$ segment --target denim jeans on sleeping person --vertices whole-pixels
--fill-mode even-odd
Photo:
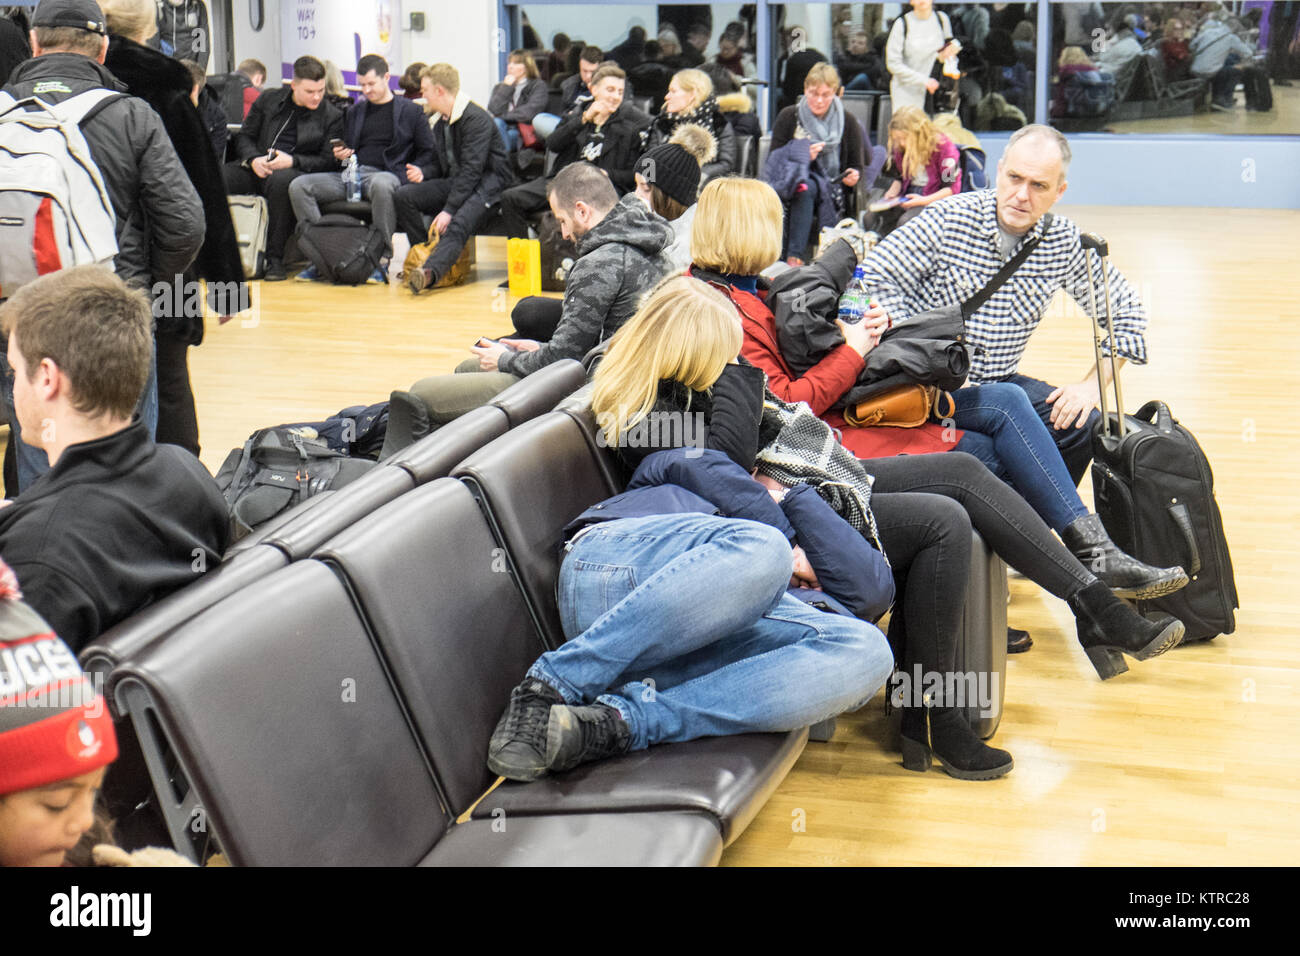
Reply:
[[[952,393],[956,407],[954,423],[966,432],[954,449],[972,454],[1020,494],[1047,525],[1058,533],[1075,520],[1088,514],[1056,444],[1022,388],[1007,382],[960,388]]]
[[[791,571],[790,545],[778,530],[759,523],[699,514],[677,514],[617,520],[594,526],[570,545],[559,578],[560,612],[568,643],[541,656],[528,673],[553,685],[570,704],[602,702],[619,709],[631,728],[632,749],[707,736],[796,729],[862,705],[883,685],[892,667],[892,656],[882,633],[867,622],[819,611],[785,594]]]

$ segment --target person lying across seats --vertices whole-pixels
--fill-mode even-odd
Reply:
[[[150,300],[103,267],[86,265],[48,274],[19,289],[0,309],[14,381],[14,412],[28,441],[47,453],[51,469],[0,511],[0,555],[14,570],[28,601],[76,652],[118,622],[218,566],[229,539],[229,516],[220,489],[196,457],[176,446],[154,444],[143,421],[132,416],[148,376],[152,347]]]
[[[620,199],[607,174],[589,163],[579,162],[568,166],[548,184],[549,204],[566,237],[576,241],[578,257],[569,274],[563,301],[534,295],[521,300],[511,312],[516,334],[497,341],[481,339],[473,354],[452,373],[429,377],[414,383],[409,392],[395,391],[391,396],[386,438],[381,458],[385,458],[455,418],[487,402],[521,378],[564,358],[580,360],[587,352],[612,335],[635,312],[643,295],[668,271],[670,264],[664,252],[673,239],[673,230],[634,193]]]
[[[788,236],[783,256],[793,265],[801,265],[814,224],[832,226],[852,210],[852,192],[868,165],[868,147],[861,124],[845,110],[838,94],[841,90],[839,75],[829,63],[821,62],[810,69],[804,82],[804,93],[797,103],[780,111],[773,127],[769,157],[761,176],[775,186],[788,206]]]
[[[459,72],[449,64],[441,63],[426,67],[421,74],[421,89],[431,121],[434,146],[432,153],[433,172],[427,178],[419,167],[410,163],[406,169],[408,183],[398,189],[394,196],[397,226],[405,233],[413,246],[425,242],[429,233],[424,220],[425,214],[433,216],[432,228],[439,234],[439,243],[422,267],[403,278],[414,293],[432,286],[453,267],[463,248],[488,217],[489,210],[511,179],[506,150],[489,114],[460,90]]]
[[[751,732],[793,731],[863,705],[874,696],[891,672],[893,655],[877,627],[850,614],[826,613],[787,592],[791,587],[817,587],[870,620],[882,615],[894,589],[884,557],[807,484],[772,496],[727,455],[753,458],[753,438],[742,433],[707,426],[699,448],[657,451],[642,458],[627,491],[584,512],[570,525],[559,579],[560,613],[568,642],[540,657],[514,691],[489,743],[488,767],[501,776],[523,781],[656,744]],[[742,336],[724,297],[693,279],[678,275],[661,286],[614,338],[595,379],[595,402],[606,440],[619,450],[642,451],[628,433],[651,425],[663,388],[704,396],[711,387],[721,394],[737,376],[752,385],[735,389],[756,431],[761,404],[762,374],[735,364]]]
[[[491,115],[508,151],[512,153],[519,149],[521,144],[520,124],[531,124],[537,115],[545,110],[548,100],[547,83],[539,77],[536,64],[531,54],[521,49],[515,49],[509,56],[505,75],[501,83],[497,84],[490,95],[487,110]]]
[[[420,107],[412,100],[393,96],[388,63],[377,55],[365,55],[358,61],[357,74],[363,95],[345,114],[343,141],[332,146],[333,158],[342,165],[355,156],[360,177],[360,197],[371,203],[373,223],[385,240],[384,257],[371,280],[385,284],[387,265],[392,253],[391,241],[397,225],[394,196],[398,188],[409,181],[408,166],[418,167],[426,176],[432,174],[433,135]],[[306,224],[321,219],[320,204],[346,200],[347,192],[339,173],[314,173],[299,177],[290,184],[290,197],[297,219]],[[297,276],[305,281],[318,279],[314,265]]]
[[[1161,593],[1186,581],[1181,569],[1152,569],[1120,552],[1079,500],[1050,441],[1022,391],[1013,385],[960,390],[965,408],[979,411],[969,418],[987,430],[944,435],[940,429],[852,428],[829,409],[854,383],[887,320],[882,310],[872,309],[859,324],[838,323],[845,341],[802,376],[796,375],[782,355],[773,314],[767,307],[757,273],[777,257],[780,239],[780,201],[770,187],[756,180],[725,178],[703,189],[692,229],[692,275],[712,283],[726,294],[741,317],[745,334],[744,357],[766,373],[770,391],[782,401],[804,403],[828,421],[826,435],[836,435],[874,477],[877,493],[916,492],[955,499],[987,544],[1009,564],[1070,605],[1076,617],[1080,642],[1104,679],[1125,670],[1121,651],[1142,660],[1164,651],[1181,639],[1184,625],[1172,618],[1149,623],[1111,593]],[[926,600],[939,604],[925,615],[908,615],[908,630],[954,627],[961,613],[961,591],[934,590]],[[1035,507],[997,478],[980,459],[1008,474]],[[1069,550],[1051,534],[1040,513],[1063,531]],[[1075,554],[1080,554],[1097,573],[1086,568]],[[877,508],[877,516],[887,520],[892,515]],[[1094,521],[1096,534],[1082,533]]]
[[[625,73],[617,65],[603,64],[591,78],[592,98],[572,108],[547,140],[547,148],[557,154],[551,178],[572,163],[585,161],[605,170],[620,196],[635,189],[634,164],[644,149],[650,117],[624,99]],[[501,197],[501,215],[508,236],[519,238],[528,238],[531,217],[545,210],[548,202],[548,179],[540,178],[506,190]]]
[[[716,141],[716,158],[707,162],[703,169],[703,182],[736,172],[736,137],[733,129],[720,110],[708,75],[699,70],[691,69],[678,71],[670,81],[661,111],[650,125],[646,147],[651,148],[667,143],[680,126],[691,124],[706,128]]]

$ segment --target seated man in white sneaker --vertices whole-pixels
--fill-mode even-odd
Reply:
[[[177,446],[155,444],[142,421],[131,418],[147,379],[152,354],[151,311],[148,299],[103,267],[87,265],[48,274],[22,287],[0,309],[0,322],[8,336],[8,359],[14,374],[13,411],[27,441],[47,454],[51,469],[0,510],[0,555],[14,570],[28,602],[76,652],[103,631],[216,567],[229,540],[229,517],[221,492],[197,458]]]
[[[345,166],[355,155],[360,181],[360,196],[372,204],[372,222],[384,238],[386,252],[371,281],[386,283],[386,269],[392,254],[391,240],[396,228],[395,192],[409,181],[407,165],[418,167],[425,177],[433,174],[433,135],[420,107],[414,101],[392,95],[388,63],[381,57],[367,54],[358,61],[357,76],[364,97],[345,112],[343,144],[333,146],[333,157]],[[321,219],[321,205],[348,198],[341,173],[327,172],[300,176],[289,185],[289,196],[298,222],[308,224]],[[312,266],[299,275],[298,279],[311,280],[319,278]]]

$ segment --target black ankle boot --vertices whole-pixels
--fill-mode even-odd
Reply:
[[[1078,638],[1099,676],[1105,680],[1128,670],[1123,654],[1128,654],[1139,660],[1145,660],[1163,653],[1179,644],[1184,634],[1184,624],[1170,615],[1153,621],[1146,619],[1109,591],[1104,582],[1099,580],[1076,592],[1067,602],[1076,616]]]
[[[1013,758],[1008,752],[987,746],[971,729],[963,715],[953,708],[906,707],[903,711],[901,734],[903,765],[908,771],[925,772],[930,768],[932,752],[949,775],[962,780],[988,780],[1003,776],[1013,768]]]
[[[1150,599],[1174,592],[1185,586],[1189,580],[1182,567],[1157,568],[1139,561],[1120,550],[1107,534],[1099,515],[1090,514],[1073,522],[1061,532],[1062,541],[1075,557],[1102,581],[1117,596],[1138,599]]]
[[[395,391],[390,394],[389,412],[384,441],[379,460],[383,461],[429,434],[433,430],[426,405],[421,399],[412,393],[401,391]]]

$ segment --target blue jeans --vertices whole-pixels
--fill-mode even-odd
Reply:
[[[0,367],[3,371],[3,410],[12,432],[19,493],[25,490],[51,468],[45,450],[30,445],[21,439],[22,431],[13,408],[13,372],[0,349]],[[151,353],[149,374],[136,411],[146,424],[151,440],[155,437],[158,418],[157,374],[156,355]],[[0,342],[8,341],[0,336]]]
[[[1075,520],[1088,514],[1048,429],[1041,422],[1023,389],[1010,383],[993,383],[962,388],[952,393],[956,407],[953,424],[967,432],[954,448],[978,458],[997,476],[1018,491],[1047,525],[1058,533]]]
[[[502,119],[498,117],[494,117],[494,121],[507,148],[507,152],[515,152],[519,148],[520,142],[520,135],[517,128],[508,124]]]
[[[571,705],[599,701],[619,710],[631,730],[631,749],[709,736],[793,730],[860,707],[873,697],[892,671],[893,657],[887,642],[877,627],[859,619],[822,612],[785,593],[791,574],[791,547],[779,530],[754,522],[694,513],[615,520],[597,525],[569,545],[559,578],[560,612],[568,643],[536,660],[528,675],[551,683]]]
[[[554,114],[546,113],[539,113],[534,116],[532,125],[537,136],[543,140],[547,139],[559,125],[562,118]]]

